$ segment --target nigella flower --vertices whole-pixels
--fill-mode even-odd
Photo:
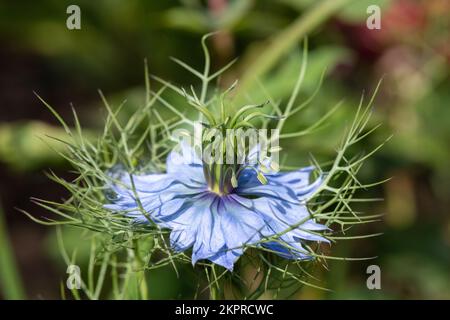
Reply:
[[[257,176],[257,171],[250,167],[242,170],[237,178],[237,187],[225,192],[214,190],[205,175],[202,161],[188,145],[182,145],[182,153],[172,150],[167,159],[166,173],[132,176],[134,189],[125,187],[131,185],[130,174],[122,178],[123,184],[112,187],[117,196],[112,204],[105,205],[111,210],[123,212],[137,222],[147,223],[149,218],[160,227],[171,229],[170,242],[173,249],[179,253],[192,247],[192,264],[201,259],[206,259],[231,270],[237,260],[243,253],[246,246],[252,245],[261,246],[285,258],[303,260],[312,258],[308,251],[301,245],[305,241],[328,241],[317,233],[328,228],[323,225],[316,223],[305,205],[312,194],[320,185],[322,181],[321,176],[312,183],[309,182],[313,166],[286,173],[269,173],[265,175],[267,181],[264,185]],[[144,209],[148,214],[144,215],[140,209]]]

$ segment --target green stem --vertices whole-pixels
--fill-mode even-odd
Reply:
[[[212,285],[210,289],[210,299],[213,300],[218,300],[218,295],[219,297],[218,291],[215,285]]]
[[[261,54],[257,55],[252,55],[251,65],[247,68],[238,88],[238,96],[243,97],[254,83],[256,79],[260,79],[279,61],[282,56],[296,45],[300,39],[304,37],[331,16],[352,0],[324,0],[319,3],[307,11],[288,27],[270,39],[270,45],[265,46]]]
[[[24,299],[25,295],[23,287],[15,260],[13,255],[11,245],[7,233],[5,225],[6,224],[3,215],[3,211],[0,203],[0,287],[2,295],[6,299],[17,300]]]
[[[138,288],[140,294],[140,298],[143,300],[148,300],[148,289],[145,271],[145,264],[142,258],[140,257],[138,245],[137,241],[136,240],[135,255],[135,260],[136,276]]]

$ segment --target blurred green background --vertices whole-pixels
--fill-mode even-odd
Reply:
[[[213,57],[213,68],[218,69],[237,56],[239,61],[218,83],[223,86],[240,77],[250,97],[259,102],[265,98],[254,86],[253,78],[258,77],[276,101],[285,101],[297,76],[302,37],[309,35],[309,66],[300,97],[306,98],[313,93],[326,66],[326,75],[323,85],[310,110],[287,122],[287,131],[294,131],[322,116],[340,99],[346,98],[342,109],[332,118],[331,125],[313,135],[288,141],[289,163],[302,165],[310,153],[330,160],[339,138],[355,109],[362,91],[371,93],[380,78],[385,77],[374,110],[374,125],[380,122],[384,125],[361,146],[368,151],[390,134],[394,135],[390,142],[365,165],[361,178],[365,182],[393,178],[370,193],[385,200],[365,209],[385,214],[382,222],[359,228],[358,233],[384,232],[381,237],[341,242],[332,247],[334,256],[378,256],[376,260],[361,262],[330,262],[327,269],[318,270],[330,292],[306,288],[294,298],[331,299],[450,299],[450,99],[450,2],[446,0],[208,0],[167,0],[163,1],[123,0],[73,1],[43,0],[38,3],[31,1],[0,2],[0,298],[60,299],[60,281],[65,281],[66,269],[57,248],[54,229],[36,224],[15,209],[21,208],[40,218],[48,214],[30,202],[30,197],[59,200],[68,194],[44,175],[50,169],[70,179],[70,167],[48,147],[62,148],[44,138],[48,135],[57,137],[63,134],[56,121],[32,93],[37,92],[71,123],[71,104],[75,107],[84,125],[93,135],[100,130],[105,114],[101,108],[97,88],[117,102],[127,98],[129,109],[142,102],[144,89],[144,58],[148,60],[150,72],[178,84],[187,86],[196,81],[168,58],[173,55],[197,68],[203,65],[200,39],[203,34],[221,29],[209,42]],[[150,296],[154,298],[177,298],[189,284],[176,279],[172,271],[164,269],[150,274]],[[366,269],[372,263],[381,267],[382,290],[368,290]],[[381,30],[370,30],[366,27],[367,7],[373,3],[381,7]],[[66,7],[76,3],[81,9],[81,30],[68,30]],[[68,248],[81,244],[79,230],[65,231],[65,241]]]

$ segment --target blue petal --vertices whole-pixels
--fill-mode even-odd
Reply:
[[[176,151],[177,150],[172,150],[168,156],[166,162],[166,169],[167,173],[173,176],[182,177],[186,178],[192,181],[200,183],[205,183],[205,180],[203,172],[202,161],[198,156],[194,149],[185,143],[180,144],[181,149],[181,153]]]
[[[257,175],[255,171],[250,169],[245,169],[247,170],[243,170],[238,179],[238,186],[235,190],[236,194],[243,196],[249,196],[277,198],[286,201],[294,203],[298,202],[297,196],[293,190],[287,186],[281,185],[274,180],[276,179],[268,179],[268,184],[263,184],[257,179]]]
[[[312,257],[307,251],[297,244],[295,250],[288,247],[286,243],[281,242],[277,241],[273,241],[271,242],[263,243],[262,246],[266,248],[284,258],[294,260],[292,259],[303,260],[310,260],[313,258]]]
[[[315,167],[307,167],[298,170],[289,172],[272,174],[267,176],[268,180],[271,180],[275,184],[282,185],[286,185],[294,191],[296,195],[299,200],[304,200],[309,198],[314,191],[322,184],[323,180],[323,176],[321,175],[312,183],[309,182],[311,174]]]
[[[170,234],[170,242],[171,246],[174,250],[178,252],[182,252],[190,248],[193,244],[195,240],[195,234],[185,229],[173,229]]]
[[[225,240],[227,244],[228,248],[235,249],[241,248],[246,245],[258,242],[262,237],[262,231],[265,227],[265,221],[259,213],[244,205],[245,201],[248,200],[237,195],[232,194],[221,198],[223,204],[220,208],[219,213],[222,218],[222,232],[226,235]]]
[[[247,209],[239,200],[244,201],[246,200],[235,195],[230,195],[221,197],[210,193],[194,198],[183,213],[167,217],[165,225],[174,230],[175,234],[171,235],[172,245],[179,250],[183,250],[192,245],[192,263],[194,264],[201,259],[207,259],[228,269],[232,270],[234,262],[243,254],[245,245],[256,243],[261,240],[261,231],[265,226],[265,222],[257,212]]]
[[[266,185],[262,185],[256,178],[256,173],[252,170],[248,170],[240,177],[239,186],[236,190],[237,194],[248,196],[258,196],[251,200],[252,204],[247,204],[248,207],[257,212],[265,219],[266,227],[263,232],[265,237],[278,236],[278,241],[274,243],[270,242],[261,243],[263,246],[277,252],[282,256],[288,255],[292,258],[301,259],[306,259],[310,257],[301,244],[304,241],[320,241],[329,242],[328,240],[316,232],[329,229],[327,227],[317,223],[311,217],[304,201],[321,185],[322,179],[321,177],[311,184],[309,182],[310,175],[313,170],[312,166],[301,170],[291,172],[266,175],[268,182]],[[295,251],[294,255],[291,251]]]
[[[213,256],[207,259],[214,263],[220,265],[224,267],[230,271],[233,271],[233,268],[235,263],[243,253],[239,250],[230,250],[225,247],[218,251],[218,253]]]

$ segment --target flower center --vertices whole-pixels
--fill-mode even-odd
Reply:
[[[203,163],[203,169],[205,177],[208,184],[208,189],[212,192],[220,196],[225,195],[231,193],[233,189],[237,186],[237,183],[234,183],[235,178],[235,174],[233,170],[235,170],[234,166],[223,164],[214,163],[210,164]]]

